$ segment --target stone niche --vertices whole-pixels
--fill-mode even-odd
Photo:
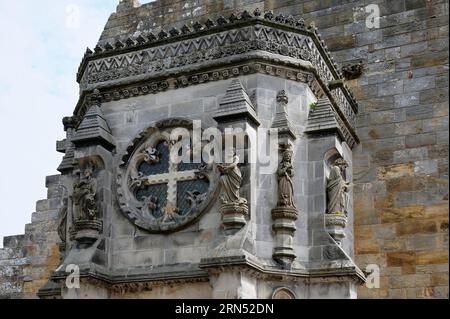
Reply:
[[[337,158],[345,159],[348,167],[345,180],[351,183],[352,148],[359,142],[354,130],[358,106],[348,89],[341,83],[343,77],[332,60],[315,28],[305,26],[304,21],[256,9],[253,13],[245,11],[203,22],[193,21],[191,25],[131,35],[111,42],[101,41],[95,49],[87,51],[78,73],[81,95],[75,111],[75,124],[67,125],[66,154],[60,170],[67,193],[68,209],[62,210],[61,233],[64,254],[61,263],[41,292],[41,297],[86,298],[261,298],[265,299],[354,298],[357,285],[364,282],[364,275],[353,261],[352,210],[350,190],[345,211],[345,224],[337,231],[331,231],[327,195],[330,172]],[[191,147],[198,141],[202,147],[213,141],[226,140],[229,128],[240,129],[244,143],[233,148],[232,161],[224,165],[202,159],[188,163],[176,163],[171,157],[171,150],[179,144],[190,151],[189,159],[197,158],[199,152]],[[64,286],[68,265],[78,265],[82,275],[81,290],[74,291]],[[119,10],[139,10],[138,4],[122,2]],[[84,220],[77,219],[75,212],[81,206],[87,209]],[[209,128],[215,128],[220,136],[209,135]],[[80,187],[84,175],[88,186]],[[253,158],[259,149],[263,155]],[[88,165],[94,158],[94,170]],[[179,129],[188,134],[176,135]],[[95,177],[95,187],[89,183]],[[203,138],[194,135],[201,131]]]

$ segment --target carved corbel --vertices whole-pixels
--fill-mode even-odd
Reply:
[[[331,91],[339,88],[343,88],[344,86],[344,81],[341,79],[337,80],[335,80],[328,82],[328,87]]]
[[[363,63],[361,60],[360,62],[352,64],[347,65],[342,68],[342,72],[346,80],[351,80],[359,78],[362,74],[363,70]]]

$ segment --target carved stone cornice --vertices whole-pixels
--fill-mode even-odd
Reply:
[[[266,280],[296,282],[311,283],[334,282],[340,282],[352,280],[362,285],[366,280],[364,273],[351,262],[346,265],[341,265],[337,268],[331,267],[317,268],[304,269],[292,268],[288,270],[273,267],[263,264],[258,260],[244,256],[237,256],[235,257],[219,258],[203,259],[200,264],[200,268],[206,271],[211,275],[219,275],[224,272],[244,272],[255,278]]]
[[[176,285],[194,283],[209,282],[209,277],[208,273],[200,269],[195,265],[185,266],[185,269],[181,269],[163,272],[159,272],[158,267],[154,270],[138,274],[127,274],[111,273],[98,270],[92,271],[80,271],[80,282],[82,283],[103,287],[117,293],[133,293],[147,291],[159,286]],[[66,279],[67,274],[59,273],[54,273],[51,278],[51,282],[53,282],[59,287],[63,284]]]
[[[266,12],[263,16],[258,8],[253,15],[246,11],[237,15],[233,14],[227,19],[221,15],[216,21],[208,20],[204,25],[198,22],[194,23],[193,29],[185,25],[181,30],[173,28],[169,31],[161,30],[157,36],[151,32],[141,33],[135,37],[130,37],[119,39],[113,44],[107,42],[98,44],[94,50],[87,49],[80,66],[77,78],[80,83],[86,68],[90,62],[99,58],[110,57],[115,55],[129,53],[140,49],[153,48],[182,41],[183,40],[189,40],[212,34],[255,25],[271,27],[284,31],[293,32],[305,35],[310,38],[316,45],[321,54],[327,58],[325,62],[334,76],[341,78],[342,76],[327,47],[318,32],[318,29],[311,25],[306,27],[303,19],[296,20],[291,16],[285,16],[281,14],[276,16],[271,12]]]
[[[103,90],[120,87],[123,92],[114,94],[116,99],[181,87],[192,84],[221,79],[221,74],[216,71],[232,65],[258,61],[266,63],[278,70],[288,66],[297,72],[301,70],[312,75],[315,80],[310,82],[313,90],[330,98],[336,110],[353,129],[355,125],[357,104],[346,86],[330,91],[328,87],[329,82],[342,79],[342,76],[315,28],[305,28],[304,23],[282,15],[275,17],[270,13],[266,13],[263,18],[257,11],[252,15],[246,12],[226,19],[222,17],[216,22],[210,21],[204,25],[197,23],[193,29],[186,27],[181,30],[173,30],[155,35],[140,35],[135,39],[124,39],[113,45],[107,43],[99,45],[94,51],[88,51],[81,65],[78,78],[81,88],[83,99],[87,93],[99,88]],[[234,67],[229,70],[232,76],[249,73],[249,68],[242,70]],[[128,89],[134,83],[147,83],[151,86],[142,86],[142,93],[135,87]],[[75,114],[83,113],[83,101],[77,107]],[[201,69],[215,70],[209,73]]]
[[[347,102],[343,104],[337,102],[338,100],[345,101],[345,95],[334,92],[335,96],[340,97],[336,102],[331,92],[325,84],[315,75],[315,70],[297,61],[279,61],[277,66],[262,59],[249,59],[247,63],[231,64],[227,66],[217,66],[215,69],[203,72],[196,72],[176,74],[165,79],[150,79],[146,81],[140,81],[120,86],[113,86],[109,88],[105,88],[101,90],[101,102],[103,103],[145,95],[154,94],[172,89],[176,89],[209,82],[214,81],[224,80],[243,75],[256,74],[262,74],[279,77],[294,81],[306,83],[318,98],[327,96],[338,117],[340,122],[355,142],[360,142],[355,131],[356,114]],[[89,108],[89,104],[90,92],[83,92],[74,113],[83,116]],[[344,114],[350,114],[349,118]]]

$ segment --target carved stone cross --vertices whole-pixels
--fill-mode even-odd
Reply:
[[[167,184],[168,188],[167,200],[167,204],[163,211],[167,214],[175,213],[177,208],[177,183],[183,181],[197,180],[197,176],[198,170],[178,171],[177,168],[177,164],[171,162],[169,166],[169,172],[161,174],[153,175],[146,177],[145,184],[149,186],[152,185]]]

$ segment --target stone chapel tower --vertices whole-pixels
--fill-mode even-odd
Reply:
[[[296,7],[274,9],[271,1],[189,1],[160,0],[141,5],[138,0],[121,0],[116,12],[112,14],[96,47],[86,51],[77,75],[81,95],[72,115],[62,120],[68,138],[57,143],[57,150],[64,154],[57,176],[47,177],[48,199],[38,203],[38,212],[26,230],[27,235],[4,239],[20,272],[20,280],[10,286],[21,297],[62,298],[256,298],[262,299],[357,298],[357,290],[366,280],[364,273],[355,262],[353,152],[360,142],[356,130],[358,104],[344,81],[344,75],[337,65],[314,24],[305,23],[301,15],[290,15]],[[229,161],[210,161],[200,155],[208,145],[218,145]],[[66,279],[74,267],[80,271],[81,289],[68,289]],[[177,145],[187,152],[189,161],[174,162],[172,156]],[[357,65],[344,70],[347,80],[362,70]],[[224,146],[233,136],[229,129],[242,130],[234,138],[232,152]],[[272,165],[262,161],[262,157],[276,160]],[[44,216],[39,211],[53,212]]]

